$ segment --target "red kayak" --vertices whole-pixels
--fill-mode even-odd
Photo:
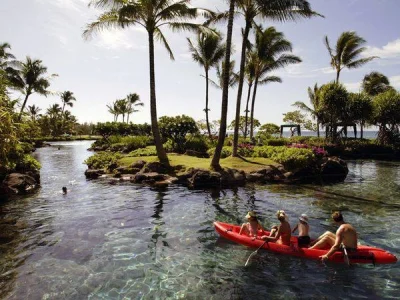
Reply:
[[[396,256],[382,249],[364,245],[359,245],[356,252],[349,252],[348,255],[351,263],[362,263],[383,264],[396,263],[397,259]],[[319,257],[327,253],[329,249],[325,250],[319,249],[311,249],[298,247],[297,238],[296,236],[292,236],[290,246],[269,242],[265,243],[262,249],[282,254],[313,259],[319,259]],[[214,222],[215,229],[222,237],[249,247],[258,248],[265,242],[260,239],[255,239],[246,235],[239,235],[239,233],[241,226],[220,222]],[[344,263],[344,252],[338,251],[331,255],[328,260],[337,263]],[[268,230],[263,232],[260,230],[258,234],[260,236],[269,234]]]

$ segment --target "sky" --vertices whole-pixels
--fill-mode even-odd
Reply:
[[[101,11],[88,6],[89,0],[1,0],[0,11],[0,43],[7,42],[12,46],[11,52],[21,61],[27,56],[42,60],[49,73],[59,74],[51,83],[50,89],[56,94],[46,97],[33,94],[28,101],[28,105],[37,105],[44,111],[52,104],[61,102],[58,93],[69,90],[73,92],[77,100],[71,111],[80,123],[113,121],[113,117],[108,111],[106,105],[131,93],[137,93],[145,106],[129,118],[134,123],[150,123],[150,96],[147,33],[140,27],[118,30],[107,30],[94,35],[89,41],[81,36],[87,24],[95,21]],[[292,22],[280,23],[269,20],[257,20],[265,27],[273,26],[293,44],[293,53],[302,59],[302,63],[290,66],[270,74],[282,77],[283,82],[259,86],[255,106],[255,116],[262,124],[269,123],[282,124],[283,114],[297,109],[291,105],[298,100],[309,104],[307,88],[335,80],[335,71],[331,68],[329,54],[322,40],[327,35],[332,46],[343,31],[355,31],[367,41],[364,56],[380,56],[361,68],[341,71],[340,80],[352,92],[359,91],[363,77],[372,71],[381,72],[389,78],[391,85],[400,91],[400,20],[397,15],[400,10],[400,0],[310,0],[311,8],[324,16]],[[195,34],[190,32],[173,33],[166,28],[164,32],[176,59],[171,61],[167,52],[160,43],[156,43],[155,55],[157,106],[158,116],[188,115],[196,120],[205,119],[205,81],[203,68],[193,61],[189,52],[187,37],[195,42]],[[210,86],[210,120],[218,120],[221,116],[221,90]],[[238,69],[240,60],[242,18],[237,18],[234,23],[233,42],[236,51],[233,55]],[[227,1],[205,0],[193,0],[191,5],[221,11],[225,10]],[[237,90],[231,89],[229,95],[228,123],[235,118]],[[241,110],[244,114],[247,85],[244,84]],[[226,34],[226,24],[222,23],[217,28]],[[216,79],[214,70],[210,72],[211,79]]]

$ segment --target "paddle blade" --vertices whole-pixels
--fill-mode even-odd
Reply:
[[[248,265],[252,257],[257,254],[257,251],[255,251],[251,254],[250,255],[247,260],[245,264],[245,267]]]

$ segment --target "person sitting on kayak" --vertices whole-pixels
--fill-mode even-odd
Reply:
[[[279,210],[276,215],[281,224],[278,226],[273,226],[272,228],[269,236],[262,236],[261,239],[266,241],[270,241],[285,245],[290,246],[291,230],[290,224],[288,223],[286,214],[283,210]]]
[[[242,224],[239,234],[240,235],[244,232],[248,235],[253,237],[256,238],[257,236],[258,230],[263,230],[263,229],[257,218],[256,213],[253,211],[249,211],[246,216],[246,218],[248,221],[248,223],[246,223]]]
[[[302,214],[299,218],[299,222],[294,228],[292,231],[293,234],[297,229],[299,231],[298,242],[298,246],[301,247],[307,247],[310,243],[309,229],[308,218],[306,214]]]
[[[327,247],[331,247],[329,251],[325,255],[319,256],[323,261],[327,260],[334,252],[339,251],[343,251],[344,247],[348,252],[353,252],[357,251],[357,233],[353,226],[344,222],[343,215],[339,212],[334,212],[332,215],[332,219],[338,224],[340,225],[337,231],[336,230],[336,235],[328,231],[326,232],[313,242],[314,245],[308,249],[326,249]]]

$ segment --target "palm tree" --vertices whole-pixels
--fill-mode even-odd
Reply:
[[[277,31],[273,26],[263,30],[260,25],[256,31],[256,41],[254,50],[255,77],[251,108],[250,123],[250,138],[252,139],[254,135],[253,126],[255,103],[258,85],[261,84],[265,84],[273,82],[282,82],[281,78],[274,76],[268,76],[267,74],[274,70],[284,67],[290,64],[300,63],[301,59],[294,55],[285,52],[292,51],[292,46],[290,42],[284,38],[283,33]]]
[[[211,82],[213,86],[222,90],[224,82],[223,81],[223,75],[225,66],[225,62],[223,60],[222,63],[216,67],[216,74],[218,81],[216,82],[210,79],[209,81]],[[238,74],[234,71],[235,67],[235,62],[233,59],[230,63],[229,70],[228,69],[229,75],[228,73],[229,78],[228,87],[231,88],[236,86],[238,82]]]
[[[130,109],[128,101],[125,99],[119,99],[117,100],[116,101],[117,112],[118,110],[119,114],[122,114],[123,120],[123,124],[125,121],[125,115],[129,113],[130,111]]]
[[[34,105],[30,106],[28,106],[28,109],[29,113],[31,116],[32,121],[34,122],[36,121],[36,117],[41,110],[40,108]]]
[[[240,110],[241,102],[245,71],[246,52],[250,30],[254,23],[256,18],[259,17],[280,21],[297,20],[303,18],[309,18],[317,14],[311,10],[310,5],[307,0],[300,0],[296,1],[290,0],[278,0],[274,1],[256,0],[237,0],[238,13],[243,14],[245,21],[245,27],[243,31],[239,77],[238,90],[236,106],[236,111],[233,146],[232,156],[237,156],[239,132]]]
[[[247,56],[247,61],[245,67],[245,75],[248,86],[248,90],[246,103],[245,116],[245,125],[244,138],[248,137],[247,136],[248,128],[248,113],[250,112],[249,108],[249,104],[251,93],[252,87],[254,83],[255,77],[255,71],[256,56],[252,53],[248,53]]]
[[[66,91],[61,94],[61,100],[63,104],[62,110],[62,114],[64,114],[65,107],[66,105],[72,107],[73,107],[73,102],[71,101],[76,101],[76,99],[73,94],[73,92],[67,91]]]
[[[220,161],[222,150],[224,144],[226,132],[227,124],[228,97],[228,95],[230,78],[229,73],[229,68],[225,67],[227,68],[223,68],[223,86],[221,110],[221,120],[219,132],[218,140],[214,154],[211,163],[210,167],[215,170],[220,170],[221,168],[219,161]],[[230,0],[229,4],[228,19],[227,32],[227,36],[225,54],[224,66],[230,66],[230,62],[232,37],[233,22],[234,16],[235,0]]]
[[[127,123],[129,123],[129,118],[130,114],[134,112],[138,112],[140,110],[135,109],[135,107],[142,106],[144,106],[144,104],[145,103],[141,102],[139,95],[135,93],[130,93],[132,94],[127,95],[126,100],[127,100],[129,109],[128,108]]]
[[[117,101],[115,101],[111,104],[113,105],[106,105],[108,109],[108,110],[114,117],[114,122],[117,122],[118,118],[118,117],[120,114],[119,109],[118,111]]]
[[[98,17],[97,21],[89,24],[84,32],[86,38],[95,32],[110,28],[125,28],[134,25],[142,26],[148,32],[149,54],[150,88],[150,102],[151,124],[158,158],[162,164],[169,166],[169,161],[161,140],[158,123],[157,113],[155,81],[154,37],[160,41],[169,53],[171,59],[174,59],[171,49],[164,35],[161,30],[162,26],[167,26],[174,30],[187,29],[193,29],[198,30],[199,26],[196,24],[185,22],[181,22],[182,20],[195,19],[198,15],[198,9],[189,7],[189,0],[182,0],[177,2],[170,0],[147,0],[133,1],[109,0],[91,0],[90,5],[108,10]]]
[[[311,103],[311,107],[307,106],[304,102],[298,101],[293,104],[293,106],[295,106],[304,111],[310,114],[313,119],[316,120],[317,124],[317,136],[320,137],[320,130],[319,132],[321,120],[320,103],[320,99],[318,95],[319,88],[318,87],[317,82],[314,86],[314,88],[308,87],[308,91],[309,99]]]
[[[1,45],[0,43],[0,67],[1,69],[5,69],[7,67],[9,59],[15,59],[15,56],[6,50],[11,48],[10,44],[6,43],[2,43]]]
[[[14,89],[18,90],[25,95],[25,98],[20,111],[18,118],[20,120],[25,107],[27,102],[30,95],[36,92],[41,95],[47,96],[51,93],[48,89],[50,85],[50,79],[58,75],[53,74],[48,77],[44,77],[47,73],[47,67],[43,66],[42,61],[35,59],[31,59],[30,57],[26,57],[26,62],[15,62],[16,67],[17,68],[13,69],[8,68],[9,73],[8,78],[11,85]]]
[[[49,117],[50,121],[51,130],[50,130],[53,136],[55,136],[59,134],[59,119],[62,118],[62,113],[61,115],[62,109],[59,104],[56,103],[49,107],[46,111]]]
[[[381,73],[374,71],[364,76],[362,83],[362,88],[364,92],[371,96],[375,96],[392,88],[390,85],[389,79],[384,75]]]
[[[197,43],[198,44],[194,45],[189,38],[187,39],[189,44],[189,49],[192,54],[193,61],[200,63],[198,64],[203,67],[205,72],[206,92],[206,105],[204,110],[206,114],[206,123],[208,134],[211,139],[211,131],[209,121],[209,110],[208,106],[209,100],[209,71],[211,67],[217,66],[220,60],[222,59],[225,52],[225,45],[221,44],[222,39],[219,34],[210,33],[204,32],[206,33],[199,32],[197,36]]]
[[[346,67],[349,69],[353,68],[357,68],[372,60],[378,56],[374,56],[363,58],[359,58],[360,54],[367,48],[361,46],[367,42],[361,37],[357,35],[353,30],[349,32],[343,32],[337,40],[335,50],[331,47],[327,36],[325,36],[324,42],[327,49],[331,58],[331,64],[332,68],[336,70],[336,83],[339,83],[340,72]]]

